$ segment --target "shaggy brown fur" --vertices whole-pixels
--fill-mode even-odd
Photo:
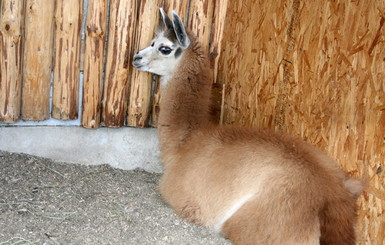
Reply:
[[[161,180],[160,191],[165,201],[170,204],[177,214],[196,224],[212,227],[222,232],[235,244],[243,245],[254,244],[329,244],[348,245],[356,243],[354,227],[356,209],[355,204],[356,198],[363,188],[360,182],[349,179],[326,154],[299,139],[277,132],[228,126],[213,125],[209,120],[209,111],[210,91],[212,78],[207,57],[193,35],[188,33],[191,43],[184,52],[175,72],[169,79],[167,85],[162,91],[158,129],[162,152],[161,156],[164,164],[164,173]]]

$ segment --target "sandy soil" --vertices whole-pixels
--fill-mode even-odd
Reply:
[[[106,165],[92,166],[77,165],[66,163],[56,163],[50,160],[23,154],[13,154],[0,151],[0,245],[75,244],[171,244],[211,244],[222,245],[231,243],[208,229],[192,225],[177,217],[172,211],[161,199],[157,190],[157,186],[160,175],[137,170],[133,171],[126,171],[112,168]]]

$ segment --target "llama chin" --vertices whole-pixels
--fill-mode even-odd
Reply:
[[[248,128],[216,125],[210,119],[209,111],[212,77],[208,57],[195,36],[186,30],[180,17],[173,11],[171,20],[164,11],[160,8],[164,27],[147,48],[140,50],[133,58],[133,66],[141,70],[161,75],[161,95],[158,128],[164,173],[161,179],[160,190],[162,197],[178,215],[198,225],[208,226],[222,233],[234,244],[331,244],[346,245],[355,243],[356,198],[364,189],[362,181],[349,178],[346,173],[339,169],[334,161],[324,153],[300,139],[278,132]]]

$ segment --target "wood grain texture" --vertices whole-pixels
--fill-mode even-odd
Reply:
[[[276,105],[276,89],[274,86],[283,76],[281,68],[281,64],[283,60],[286,43],[285,39],[287,26],[290,19],[289,12],[287,4],[283,2],[272,4],[265,2],[254,3],[253,1],[246,1],[242,2],[229,1],[228,4],[222,43],[222,53],[219,59],[219,65],[217,77],[217,81],[225,83],[226,87],[223,114],[225,124],[236,124],[252,126],[263,126],[272,127],[274,112]]]
[[[196,34],[203,47],[206,52],[208,52],[212,25],[214,12],[214,5],[215,1],[209,0],[190,0],[189,16],[188,23],[188,27],[192,32]]]
[[[106,69],[102,107],[102,125],[110,127],[119,127],[123,126],[127,112],[127,105],[130,86],[132,66],[131,63],[131,57],[133,56],[134,38],[137,22],[137,11],[140,1],[137,0],[127,1],[112,0],[110,7],[110,18],[108,46],[107,52]]]
[[[55,41],[54,76],[53,96],[52,109],[52,117],[61,120],[72,120],[78,118],[79,90],[80,55],[81,25],[83,10],[83,1],[71,0],[56,0],[55,19]]]
[[[223,52],[219,60],[218,80],[226,83],[224,110],[224,124],[236,124],[267,128],[274,128],[299,136],[326,151],[336,160],[338,164],[353,176],[366,176],[369,180],[369,187],[359,200],[358,244],[384,244],[385,221],[384,217],[385,191],[384,167],[385,151],[385,71],[384,67],[385,47],[385,31],[384,27],[385,1],[345,1],[341,0],[322,2],[313,0],[303,1],[292,0],[275,3],[247,1],[229,1],[223,41]]]
[[[218,65],[219,58],[221,54],[222,50],[222,43],[226,20],[227,8],[228,4],[228,0],[215,0],[214,4],[213,17],[211,29],[211,36],[209,50],[209,54],[212,68],[214,76],[214,83],[218,82],[217,81]]]
[[[101,106],[104,60],[106,31],[108,5],[105,0],[90,0],[88,3],[88,10],[86,28],[86,44],[85,51],[83,92],[82,113],[82,126],[86,128],[95,128],[99,127],[101,115]]]
[[[54,12],[54,1],[43,2],[38,0],[26,0],[25,23],[25,30],[24,59],[22,95],[22,120],[46,120],[50,118],[50,113],[49,108],[50,104],[50,89],[52,62],[53,46],[53,34]]]
[[[147,127],[149,124],[151,109],[151,101],[153,74],[142,72],[135,69],[132,73],[130,95],[127,120],[127,125],[137,127]],[[159,16],[159,9],[162,5],[162,1],[158,0],[155,1],[141,0],[138,13],[138,19],[135,39],[134,50],[139,50],[149,46],[150,43],[154,36],[155,31],[158,26]]]
[[[19,120],[21,111],[22,65],[22,51],[23,39],[22,35],[23,29],[23,15],[24,1],[17,0],[2,0],[0,3],[1,14],[0,12],[0,66],[1,70],[0,77],[0,122],[9,123],[15,122]]]
[[[166,12],[170,17],[171,18],[172,11],[174,11],[181,17],[185,24],[187,23],[187,15],[189,6],[189,2],[192,0],[165,0],[164,2],[164,6],[163,6]]]

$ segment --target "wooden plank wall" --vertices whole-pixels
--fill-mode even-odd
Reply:
[[[131,58],[136,51],[147,46],[153,37],[159,21],[159,7],[164,7],[171,15],[171,10],[176,10],[197,35],[207,50],[211,49],[215,54],[212,59],[217,61],[220,38],[223,28],[220,20],[223,16],[223,4],[219,4],[219,0],[214,1],[202,0],[185,0],[181,1],[171,0],[142,1],[136,0],[125,1],[113,0],[106,1],[96,0],[89,0],[84,13],[83,1],[67,0],[56,0],[44,5],[40,1],[34,0],[12,1],[1,1],[2,13],[0,34],[2,43],[0,57],[2,69],[0,87],[0,122],[11,123],[22,120],[45,120],[51,117],[60,120],[74,120],[81,117],[81,125],[87,128],[132,126],[141,127],[156,126],[160,95],[157,76],[137,71],[131,65]],[[87,15],[85,26],[85,40],[81,41],[81,28],[84,15]],[[81,88],[79,72],[82,68],[84,73],[83,87]],[[222,15],[216,14],[220,8]],[[52,89],[52,101],[49,100]],[[80,102],[82,110],[78,112]],[[211,41],[214,35],[216,40]]]
[[[222,42],[222,54],[219,60],[217,80],[226,84],[224,97],[223,120],[224,124],[234,124],[279,129],[301,137],[326,151],[346,170],[353,176],[366,176],[369,180],[369,187],[359,200],[358,244],[385,244],[385,175],[384,171],[385,161],[385,28],[385,1],[372,0],[346,1],[342,0],[330,1],[311,0],[307,1],[293,0],[276,2],[247,0],[249,1],[228,1],[228,5]]]

